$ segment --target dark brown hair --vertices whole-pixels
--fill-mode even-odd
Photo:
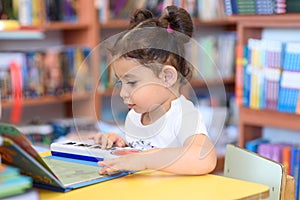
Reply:
[[[161,16],[155,18],[149,10],[141,9],[136,10],[131,16],[128,30],[121,34],[112,48],[112,54],[127,58],[132,58],[136,60],[147,67],[150,67],[155,73],[159,73],[159,69],[152,64],[158,65],[156,64],[165,64],[172,65],[182,75],[180,80],[183,84],[186,79],[190,79],[192,70],[190,66],[184,57],[185,55],[185,51],[184,44],[188,42],[192,36],[193,30],[193,25],[192,20],[188,12],[182,8],[174,6],[167,6]]]

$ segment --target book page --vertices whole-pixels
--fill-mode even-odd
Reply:
[[[43,158],[46,163],[51,169],[57,177],[63,184],[66,187],[79,183],[81,183],[100,178],[105,176],[98,173],[100,168],[101,167],[82,164],[59,160],[47,157],[46,157],[44,158]]]

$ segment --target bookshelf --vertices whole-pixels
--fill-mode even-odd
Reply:
[[[238,145],[245,148],[245,143],[248,141],[262,136],[262,128],[266,126],[295,130],[299,131],[300,115],[270,110],[261,110],[248,108],[244,107],[239,107],[239,121],[238,125],[239,133]],[[282,14],[280,15],[270,15],[260,16],[256,15],[250,16],[233,16],[229,17],[229,21],[230,20],[236,21],[237,25],[238,45],[243,45],[247,44],[248,39],[251,38],[260,39],[262,32],[264,28],[300,28],[300,22],[299,20],[300,14]],[[239,76],[235,77],[239,79]]]
[[[49,34],[58,32],[63,45],[86,46],[84,47],[94,48],[99,42],[99,27],[97,21],[97,11],[94,5],[94,0],[77,0],[77,21],[73,22],[63,22],[57,21],[46,22],[46,19],[41,25],[35,26],[22,26],[21,31],[15,30],[16,36],[18,33],[22,34],[22,31],[34,31],[39,32],[42,34]],[[92,116],[87,111],[91,103],[95,103],[97,108],[100,106],[98,102],[93,100],[98,98],[98,93],[92,95],[90,94],[73,94],[72,93],[54,96],[48,96],[48,95],[36,98],[22,98],[22,104],[23,110],[38,109],[42,115],[46,109],[46,112],[53,110],[53,114],[50,114],[51,117],[55,116],[55,107],[63,108],[62,114],[57,114],[57,117],[72,117],[74,113],[72,109],[72,103],[76,108],[76,116]],[[0,38],[0,44],[10,44],[17,43],[17,45],[11,45],[15,46],[21,45],[25,46],[30,44],[32,38],[28,38],[13,38],[9,41],[5,38]],[[14,104],[11,100],[1,100],[2,114],[3,119],[9,121],[8,118],[10,110],[12,109]],[[92,82],[95,86],[97,81],[98,68],[96,64],[97,58],[92,58]],[[30,110],[29,112],[25,112],[20,123],[26,123],[36,116],[31,115]],[[48,120],[52,118],[45,117],[44,120]],[[43,41],[37,41],[43,44]],[[15,50],[10,47],[9,50]],[[97,113],[92,115],[100,115]],[[95,109],[96,112],[100,109]],[[6,50],[5,48],[1,50]],[[51,45],[51,43],[47,45]]]

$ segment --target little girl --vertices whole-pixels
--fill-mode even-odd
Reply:
[[[154,169],[179,174],[201,175],[211,172],[216,167],[216,154],[213,145],[210,140],[200,112],[191,102],[179,93],[182,87],[191,76],[191,69],[188,63],[184,58],[184,44],[188,42],[192,35],[193,25],[190,15],[183,9],[175,6],[168,6],[159,18],[154,18],[151,12],[143,9],[138,10],[131,16],[129,29],[120,35],[111,49],[113,56],[111,64],[121,88],[120,95],[130,110],[125,121],[125,140],[117,134],[113,133],[103,134],[99,133],[93,137],[95,143],[101,144],[102,148],[109,148],[113,146],[122,147],[129,146],[141,149],[140,153],[128,154],[115,159],[106,160],[98,163],[101,167],[100,174],[120,170],[135,170]]]

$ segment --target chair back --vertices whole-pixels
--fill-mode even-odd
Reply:
[[[269,186],[269,200],[276,200],[283,199],[284,186],[286,175],[283,166],[279,163],[261,156],[257,154],[247,150],[231,144],[228,144],[226,147],[225,161],[224,168],[224,176],[237,179],[258,183]]]

